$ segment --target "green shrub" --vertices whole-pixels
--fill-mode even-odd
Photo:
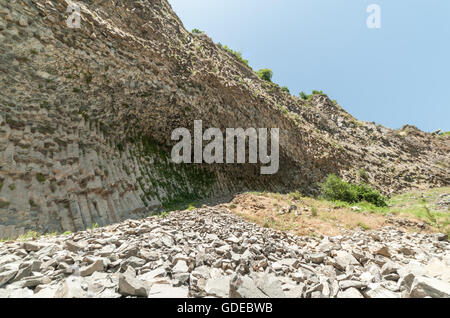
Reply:
[[[327,95],[322,92],[324,91],[319,90],[313,90],[312,93],[312,95]]]
[[[46,179],[46,178],[45,176],[41,174],[37,174],[36,177],[37,181],[41,183],[44,183]]]
[[[281,90],[286,92],[289,93],[290,93],[290,91],[288,87],[287,86],[283,86],[282,88],[281,86]]]
[[[35,200],[30,199],[29,200],[29,204],[31,208],[37,208],[40,206],[33,201]]]
[[[373,204],[376,206],[380,207],[387,206],[387,199],[383,196],[380,193],[380,192],[372,188],[366,184],[364,183],[359,184],[361,185],[351,185],[356,188],[357,196],[357,202],[365,201]]]
[[[197,28],[194,28],[191,32],[195,34],[200,34],[205,33]]]
[[[330,200],[336,200],[343,201],[351,203],[357,202],[357,192],[355,187],[333,174],[332,174],[327,177],[325,182],[321,186],[321,193],[324,198]]]
[[[258,77],[259,77],[263,80],[270,82],[272,81],[273,71],[269,69],[265,68],[267,69],[261,69],[258,71],[257,72]]]
[[[363,183],[359,185],[351,184],[344,181],[340,178],[333,174],[332,174],[327,177],[325,182],[321,184],[321,193],[324,198],[328,200],[338,201],[342,201],[350,203],[353,203],[365,201],[373,204],[379,207],[387,206],[387,199],[379,193],[380,192]]]
[[[314,95],[319,95],[326,96],[328,95],[322,92],[324,91],[318,90],[314,90],[313,89],[312,94],[309,95],[305,93],[302,91],[300,92],[300,96],[303,100],[307,100],[312,99],[310,98]]]
[[[300,93],[300,97],[304,100],[308,100],[310,96],[305,93],[306,92],[301,91]]]

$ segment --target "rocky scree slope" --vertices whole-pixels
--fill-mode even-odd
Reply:
[[[450,245],[444,234],[412,234],[388,227],[375,231],[348,231],[344,235],[333,237],[301,237],[248,223],[222,206],[200,208],[194,211],[176,211],[163,218],[155,216],[141,220],[127,220],[119,224],[63,236],[42,238],[34,241],[0,243],[0,297],[151,297],[234,297],[253,298],[282,297],[305,298],[355,298],[450,297]]]
[[[361,178],[356,171],[365,169],[365,180],[387,193],[418,187],[449,185],[449,137],[437,137],[408,126],[398,131],[370,123],[359,122],[324,95],[315,95],[307,102],[284,92],[275,84],[260,80],[252,70],[216,44],[205,34],[195,35],[186,31],[166,0],[158,1],[77,1],[81,8],[81,29],[69,29],[66,24],[68,1],[20,0],[0,0],[0,216],[0,237],[12,237],[31,229],[42,232],[82,230],[95,224],[103,225],[147,215],[149,210],[178,201],[200,197],[213,197],[245,190],[282,191],[286,189],[298,189],[307,194],[317,194],[317,185],[328,173],[335,172],[350,180]],[[174,166],[168,159],[171,131],[178,127],[192,128],[195,119],[202,119],[204,127],[257,127],[280,127],[280,171],[277,175],[261,177],[257,165],[212,165]]]

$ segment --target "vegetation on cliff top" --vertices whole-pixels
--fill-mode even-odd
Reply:
[[[222,48],[226,51],[234,55],[238,60],[246,65],[253,70],[249,64],[248,60],[243,58],[242,52],[233,50],[226,45],[224,45],[219,42],[217,45]],[[264,68],[256,71],[256,75],[261,79],[267,82],[272,83],[273,71],[268,68]],[[323,91],[319,90],[312,90],[312,94],[308,95],[303,92],[304,91],[300,92],[300,97],[305,100],[310,100],[313,95],[320,95],[328,97]],[[286,86],[280,87],[274,83],[277,87],[281,89],[281,90],[290,94],[290,89]],[[204,33],[204,32],[196,28],[191,31],[195,34],[200,34]]]
[[[242,53],[238,51],[236,51],[230,48],[226,45],[222,45],[221,43],[218,43],[218,46],[222,48],[226,51],[234,55],[238,60],[246,65],[251,68],[249,64],[249,61],[245,59],[242,57]]]
[[[194,28],[191,32],[195,34],[202,34],[205,32],[198,29],[199,28]]]
[[[323,91],[319,90],[313,90],[311,94],[307,94],[302,91],[299,93],[300,97],[304,100],[309,100],[315,95],[319,95],[326,96],[327,98],[327,94],[323,93]]]
[[[265,69],[261,69],[258,71],[257,72],[258,77],[262,79],[263,80],[270,82],[272,81],[273,71],[271,69],[263,68]]]

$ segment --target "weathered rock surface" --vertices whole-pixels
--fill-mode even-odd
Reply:
[[[0,297],[178,297],[311,298],[347,298],[450,297],[449,283],[445,274],[450,270],[450,242],[440,239],[438,234],[405,233],[389,226],[377,231],[348,231],[344,235],[335,237],[300,237],[249,223],[220,206],[186,211],[176,211],[165,217],[152,217],[140,220],[128,220],[118,224],[74,234],[43,238],[25,243],[17,242],[0,243]],[[416,252],[404,254],[402,250],[407,247]],[[389,251],[389,257],[379,254],[381,249]],[[40,246],[40,249],[28,248],[24,253],[23,246]],[[383,244],[373,237],[383,237]]]

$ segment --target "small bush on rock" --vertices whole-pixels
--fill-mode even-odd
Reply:
[[[358,185],[351,185],[355,187],[356,187],[357,197],[357,202],[365,201],[374,204],[375,206],[382,207],[387,206],[387,199],[383,196],[380,193],[380,192],[372,188],[363,182],[362,184]]]
[[[380,192],[363,183],[359,185],[348,183],[344,181],[340,178],[333,174],[332,174],[327,177],[325,182],[321,184],[321,193],[324,198],[328,200],[341,201],[351,203],[355,203],[365,201],[373,204],[379,207],[387,206],[387,199],[379,193]]]
[[[355,187],[333,174],[332,174],[327,177],[325,182],[321,186],[321,193],[324,198],[330,200],[337,200],[352,203],[357,202],[357,195]]]
[[[301,91],[300,93],[300,97],[304,100],[308,100],[309,98],[309,94],[308,96],[305,92]]]
[[[263,80],[270,82],[272,81],[273,71],[269,69],[265,68],[267,69],[262,69],[258,71],[257,70],[257,75]]]
[[[290,93],[290,91],[288,87],[287,86],[283,86],[282,88],[281,86],[281,90],[286,92],[289,93]]]
[[[312,93],[312,95],[319,95],[328,96],[321,90],[313,90]]]
[[[304,100],[309,100],[314,95],[320,95],[328,97],[327,94],[323,93],[323,91],[321,90],[313,90],[311,94],[309,95],[302,91],[300,93],[300,97]]]

